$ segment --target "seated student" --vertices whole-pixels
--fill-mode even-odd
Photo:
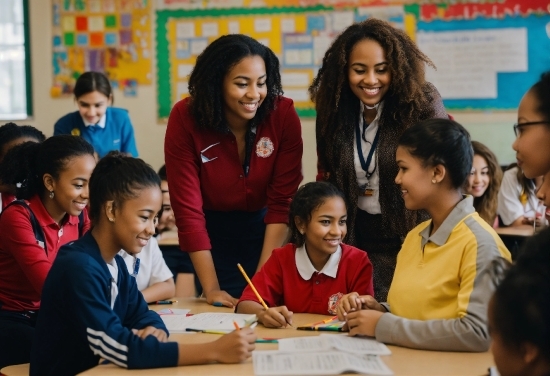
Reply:
[[[537,376],[550,375],[550,251],[550,229],[544,231],[527,240],[519,257],[495,292],[489,304],[489,329],[492,339],[491,349],[497,369],[501,376],[517,376],[524,375]]]
[[[100,159],[113,149],[138,157],[134,134],[134,130],[126,109],[110,107],[114,101],[112,89],[108,79],[104,74],[97,72],[84,72],[77,80],[73,92],[79,110],[61,117],[54,126],[54,135],[69,134],[82,137],[92,145]]]
[[[60,246],[76,239],[90,227],[85,207],[88,201],[88,181],[95,166],[92,146],[79,137],[65,136],[54,136],[41,143],[27,142],[11,149],[0,164],[0,180],[7,184],[14,185],[21,182],[17,189],[17,197],[25,201],[16,201],[7,206],[0,216],[0,368],[10,365],[29,362],[31,345],[44,282]]]
[[[175,216],[170,201],[170,197],[165,164],[157,171],[161,179],[161,187],[163,199],[162,208],[157,227],[158,239],[160,240],[171,234],[176,241],[175,245],[161,245],[160,248],[165,261],[173,275],[176,286],[175,296],[180,297],[192,297],[196,296],[194,269],[188,252],[183,252],[177,244],[177,229],[175,225]]]
[[[498,195],[498,213],[502,221],[505,226],[533,225],[533,221],[538,226],[545,222],[545,219],[541,217],[540,213],[544,212],[544,208],[540,205],[535,193],[537,187],[542,183],[542,176],[531,179],[526,178],[521,169],[514,163],[509,169],[505,171],[503,179]]]
[[[175,285],[172,273],[166,264],[156,239],[152,236],[147,243],[138,254],[132,255],[123,250],[118,252],[125,262],[129,273],[135,277],[138,288],[141,292],[145,301],[149,303],[174,297],[176,293]]]
[[[90,180],[90,215],[93,225],[92,229],[80,239],[62,248],[45,282],[41,310],[37,323],[30,364],[30,375],[45,375],[76,374],[96,366],[101,358],[125,368],[151,368],[214,362],[233,363],[243,361],[251,356],[256,337],[252,329],[246,328],[225,335],[213,342],[186,345],[168,341],[168,332],[159,315],[149,309],[138,289],[135,280],[126,270],[126,265],[118,253],[121,248],[131,255],[138,253],[155,233],[155,219],[162,203],[159,177],[153,169],[141,160],[125,156],[118,152],[112,152],[100,160]]]
[[[472,170],[466,182],[466,193],[474,196],[474,207],[479,216],[494,228],[498,227],[497,207],[498,205],[498,194],[502,179],[502,171],[494,154],[487,146],[477,141],[472,141],[472,145],[474,153]]]
[[[0,127],[0,163],[10,149],[22,143],[31,141],[34,142],[43,142],[45,138],[44,134],[36,128],[27,125],[21,126],[11,122],[1,126]],[[4,184],[0,181],[0,212],[10,203],[15,200],[15,186]]]
[[[342,296],[352,291],[361,291],[361,294],[373,295],[372,266],[366,253],[354,247],[342,243],[347,233],[347,212],[343,194],[332,184],[325,182],[310,182],[299,188],[290,205],[289,220],[292,242],[281,248],[275,249],[263,267],[252,277],[252,282],[262,298],[270,308],[265,311],[249,285],[245,289],[235,310],[240,313],[255,313],[258,317],[258,321],[267,327],[286,327],[287,323],[292,323],[292,312],[336,315],[336,305]]]
[[[379,304],[373,297],[352,293],[342,299],[338,308],[338,315],[341,320],[345,319],[351,335],[362,335],[373,336],[379,341],[407,347],[430,350],[459,351],[484,351],[488,349],[490,340],[487,330],[487,304],[498,283],[499,274],[495,269],[496,265],[510,259],[510,254],[492,227],[474,211],[472,196],[462,197],[461,188],[472,167],[473,152],[468,132],[459,124],[449,119],[432,119],[418,123],[405,131],[399,141],[396,156],[399,171],[394,181],[400,186],[406,207],[411,210],[426,210],[432,218],[409,232],[398,255],[396,268],[386,305]]]

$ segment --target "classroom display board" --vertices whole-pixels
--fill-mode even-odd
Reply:
[[[51,90],[52,97],[72,94],[74,84],[79,75],[86,71],[96,71],[105,73],[109,78],[113,86],[121,88],[126,95],[134,95],[138,84],[152,84],[152,47],[151,0],[52,0],[53,24],[52,54],[53,58],[53,82]]]
[[[447,108],[455,110],[515,109],[522,95],[538,78],[543,71],[550,68],[550,29],[549,0],[437,1],[416,4],[411,1],[369,1],[289,0],[285,1],[225,0],[211,1],[157,0],[157,50],[158,118],[166,119],[174,103],[188,95],[187,80],[197,57],[209,43],[221,35],[232,33],[247,34],[271,48],[280,57],[284,94],[293,99],[300,116],[315,116],[314,106],[309,99],[307,90],[320,65],[325,51],[340,32],[353,23],[372,17],[383,19],[406,31],[435,63],[437,72],[427,68],[427,77],[440,90]]]

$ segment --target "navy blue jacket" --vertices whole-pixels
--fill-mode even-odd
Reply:
[[[120,366],[128,368],[150,368],[176,366],[178,361],[178,344],[174,342],[162,343],[152,336],[141,339],[132,333],[131,329],[140,329],[151,326],[168,331],[158,314],[150,310],[138,289],[134,278],[129,275],[123,259],[118,254],[115,258],[118,268],[118,295],[111,310],[111,275],[106,263],[102,258],[97,244],[90,231],[77,241],[67,244],[61,248],[46,279],[42,295],[41,307],[35,330],[35,337],[31,354],[30,375],[73,375],[84,371],[97,365],[100,357]]]

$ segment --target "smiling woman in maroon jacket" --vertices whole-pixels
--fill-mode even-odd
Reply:
[[[242,35],[225,35],[211,43],[198,58],[189,80],[189,97],[177,103],[170,114],[165,141],[165,158],[173,208],[175,212],[181,250],[189,252],[208,304],[220,303],[230,307],[234,306],[246,283],[235,264],[240,263],[251,276],[269,257],[273,249],[282,246],[288,235],[287,219],[290,201],[302,179],[301,162],[303,148],[300,122],[291,100],[281,96],[282,90],[278,59],[271,50],[250,37]]]

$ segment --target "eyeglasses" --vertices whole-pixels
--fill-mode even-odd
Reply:
[[[514,124],[513,127],[516,138],[517,137],[519,133],[518,129],[521,127],[533,125],[548,124],[550,124],[550,121],[535,121],[537,122],[532,122],[518,123]]]

